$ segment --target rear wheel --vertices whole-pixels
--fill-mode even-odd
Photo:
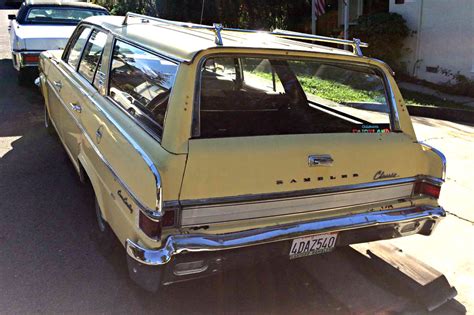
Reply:
[[[97,198],[95,196],[95,206],[96,216],[99,233],[98,238],[99,245],[104,254],[111,254],[117,246],[118,243],[114,233],[107,222],[103,218],[101,209],[98,202]]]
[[[49,116],[49,115],[46,104],[45,106],[44,104],[44,124],[46,129],[49,134],[54,135],[55,133],[55,129],[53,126]]]

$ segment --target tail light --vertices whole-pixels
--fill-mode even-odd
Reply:
[[[149,237],[155,239],[159,239],[161,236],[162,227],[160,221],[155,221],[151,219],[142,212],[140,210],[139,215],[139,226],[142,231]]]
[[[23,61],[26,63],[35,63],[39,61],[39,55],[24,55],[23,57]]]
[[[425,195],[438,199],[440,195],[441,186],[437,185],[427,182],[417,182],[415,185],[414,190],[414,194],[417,195]]]
[[[162,226],[165,227],[170,227],[175,225],[175,211],[173,210],[166,210],[164,214],[162,220]]]
[[[139,216],[139,227],[145,234],[151,238],[155,239],[159,239],[161,237],[162,227],[170,227],[175,225],[175,211],[171,210],[171,211],[167,210],[164,214],[160,221],[155,221],[151,219],[140,211]]]

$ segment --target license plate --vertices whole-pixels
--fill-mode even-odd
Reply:
[[[325,253],[333,250],[336,244],[337,233],[328,233],[326,234],[321,234],[304,237],[295,239],[292,241],[292,245],[290,249],[289,258],[291,259],[303,257],[318,254]]]

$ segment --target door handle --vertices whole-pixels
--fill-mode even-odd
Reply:
[[[58,91],[60,91],[62,89],[62,85],[61,81],[57,80],[59,81],[53,81],[53,84]]]
[[[69,103],[70,107],[71,105],[72,110],[77,111],[75,112],[81,113],[82,109],[80,105],[77,103]]]
[[[102,131],[103,127],[103,125],[102,125],[96,130],[95,134],[96,138],[96,142],[99,143],[100,143],[101,139],[103,135]]]
[[[326,154],[321,154],[323,155],[309,155],[308,158],[308,163],[310,167],[317,166],[332,166],[332,165],[334,161],[330,155]]]

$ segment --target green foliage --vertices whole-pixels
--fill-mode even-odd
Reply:
[[[228,27],[237,27],[257,29],[264,29],[285,28],[304,31],[306,26],[311,24],[311,0],[295,0],[291,1],[281,0],[204,0],[203,24],[221,23]],[[123,15],[127,12],[133,12],[156,16],[167,19],[190,22],[200,23],[201,18],[202,0],[93,0],[93,2],[106,7],[113,15]]]
[[[401,15],[394,13],[387,13],[383,12],[369,15],[363,15],[359,17],[357,25],[351,27],[351,36],[362,40],[369,43],[369,47],[364,49],[364,54],[368,56],[380,59],[386,62],[392,67],[396,69],[401,69],[400,65],[398,61],[402,55],[403,43],[404,39],[410,35],[410,31],[406,24],[406,22]]]
[[[455,83],[449,84],[448,87],[448,93],[450,93],[472,97],[474,97],[474,80],[470,79],[465,76],[458,73],[454,75],[454,77]]]
[[[157,14],[156,6],[154,0],[97,0],[93,0],[92,2],[100,5],[105,7],[109,10],[112,15],[124,15],[128,12],[132,12],[154,16],[158,15]]]
[[[325,80],[318,78],[306,76],[300,76],[298,79],[305,92],[339,103],[356,102],[384,102],[384,95],[379,91],[360,90],[344,84],[330,80]],[[472,107],[450,101],[434,96],[408,90],[404,89],[401,89],[402,94],[407,104],[417,106],[442,107],[472,110]],[[252,71],[253,74],[271,81],[272,79],[271,73]]]
[[[359,90],[347,85],[339,83],[334,81],[311,77],[299,77],[300,83],[305,91],[323,98],[329,100],[339,103],[354,102],[385,102],[383,94],[378,91]]]
[[[352,102],[385,102],[383,94],[379,91],[360,90],[344,84],[331,80],[325,80],[316,77],[302,76],[298,76],[298,79],[304,91],[310,94],[316,95],[325,99],[339,103]],[[258,72],[254,71],[253,74],[272,81],[272,76],[268,73]]]

